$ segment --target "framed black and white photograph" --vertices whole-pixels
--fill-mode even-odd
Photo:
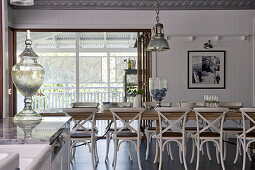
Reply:
[[[188,89],[224,89],[225,87],[225,51],[188,51]]]

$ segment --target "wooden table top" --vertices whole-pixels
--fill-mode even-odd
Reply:
[[[103,111],[99,110],[96,115],[96,120],[113,120],[113,117],[111,112],[109,111]],[[154,110],[147,110],[149,111],[145,111],[142,115],[142,120],[158,120],[158,115],[156,111]],[[228,112],[226,115],[225,119],[228,120],[241,120],[242,118],[241,112],[237,111],[233,112]],[[78,112],[68,112],[68,115],[73,116],[71,117],[77,120],[84,120],[89,115],[88,113]],[[205,113],[204,116],[205,118],[210,119],[216,119],[219,115],[219,113]],[[129,120],[133,118],[136,113],[124,113],[122,116],[123,119]],[[178,113],[172,113],[167,116],[170,119],[175,120],[179,118]],[[192,110],[188,115],[187,119],[190,120],[194,120],[196,119],[195,114]],[[49,116],[49,114],[55,115],[53,116],[58,116],[58,113],[39,113],[43,116]]]

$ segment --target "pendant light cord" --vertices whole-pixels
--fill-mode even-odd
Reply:
[[[159,0],[157,0],[156,3],[156,22],[159,23]]]

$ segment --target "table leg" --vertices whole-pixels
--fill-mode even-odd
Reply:
[[[160,131],[160,129],[158,128],[160,128],[159,124],[159,120],[156,120],[156,135],[158,135]],[[160,160],[160,153],[159,144],[158,146],[158,152],[157,156],[158,154],[156,161],[158,164]],[[156,140],[156,142],[157,142],[157,141]]]

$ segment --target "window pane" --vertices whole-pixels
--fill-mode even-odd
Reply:
[[[31,39],[33,43],[33,49],[39,56],[38,63],[44,67],[45,71],[45,78],[43,84],[37,94],[38,95],[33,96],[33,107],[38,113],[49,108],[58,108],[69,107],[71,103],[76,100],[76,66],[75,39],[76,35],[75,33],[47,32],[31,32]],[[26,33],[22,32],[17,32],[17,53],[18,55],[23,51],[25,46],[24,42],[26,37]],[[18,112],[23,109],[24,104],[23,101],[24,97],[18,92],[17,99],[17,110]],[[17,58],[18,63],[20,58]]]

